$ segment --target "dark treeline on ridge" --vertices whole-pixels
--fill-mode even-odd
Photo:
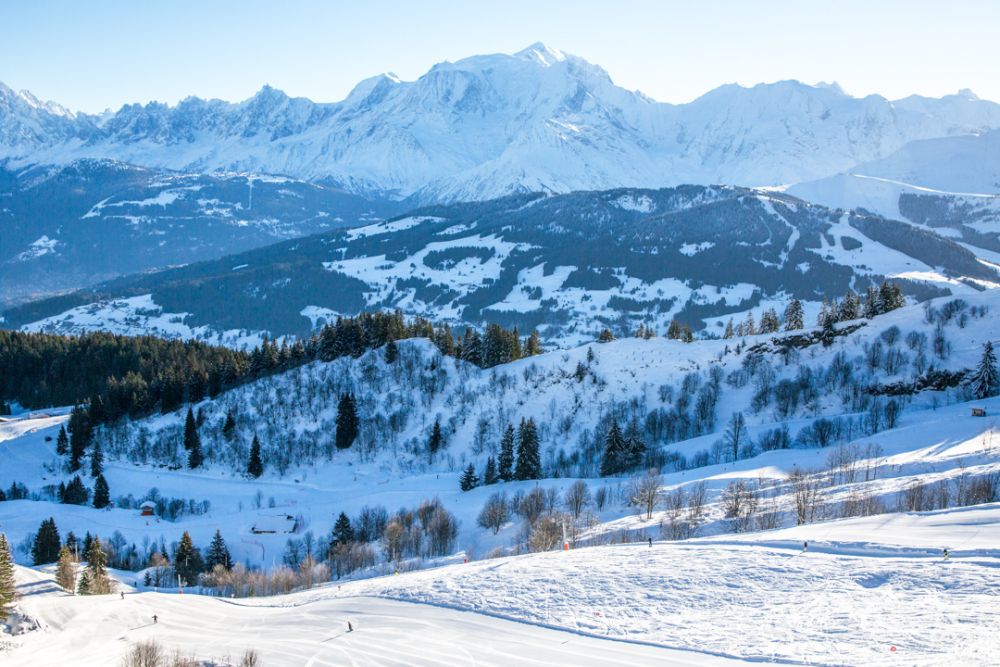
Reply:
[[[419,337],[430,338],[443,352],[482,367],[490,367],[541,352],[536,332],[522,340],[516,329],[508,330],[491,323],[482,334],[468,327],[462,337],[454,337],[449,326],[437,326],[421,318],[406,320],[400,312],[379,312],[339,318],[309,339],[278,343],[265,339],[261,345],[247,352],[193,341],[168,340],[152,336],[132,337],[99,332],[73,336],[0,330],[0,402],[17,402],[30,409],[48,406],[86,404],[89,424],[108,423],[125,416],[133,418],[156,411],[171,412],[185,403],[196,402],[243,383],[316,360],[330,361],[343,356],[355,356],[398,340]]]

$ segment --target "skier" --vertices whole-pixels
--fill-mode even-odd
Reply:
[[[353,632],[353,627],[350,621],[347,622],[348,628],[348,632]]]
[[[944,548],[943,551],[943,560],[948,560],[949,556],[949,552],[948,548]]]
[[[121,599],[123,600],[125,599],[124,592],[122,591],[120,591]]]
[[[650,548],[652,547],[652,543],[653,543],[652,537],[649,537],[648,539],[648,543]]]
[[[155,625],[158,621],[158,616],[154,614],[152,618]]]
[[[807,551],[808,547],[808,541],[804,541],[803,544],[803,552]]]

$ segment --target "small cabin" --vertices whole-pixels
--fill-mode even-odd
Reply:
[[[985,408],[981,407],[972,407],[971,410],[971,415],[974,417],[986,417],[986,412]]]
[[[288,534],[296,532],[298,528],[297,520],[292,515],[280,514],[282,515],[265,516],[259,517],[255,522],[251,528],[251,532],[255,534]]]
[[[155,512],[156,506],[152,501],[144,501],[140,506],[141,516],[147,517],[151,516],[155,516]]]

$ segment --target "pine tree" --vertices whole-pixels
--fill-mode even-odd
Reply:
[[[89,572],[85,569],[81,574],[78,581],[76,593],[81,596],[90,595],[90,577]]]
[[[182,536],[174,555],[173,563],[175,572],[180,578],[184,585],[192,586],[197,584],[199,575],[203,568],[201,554],[195,546],[189,534],[186,530]]]
[[[483,479],[484,485],[491,485],[496,483],[499,479],[495,461],[493,457],[489,456],[484,470]]]
[[[473,464],[469,463],[460,479],[460,487],[462,491],[469,491],[478,486],[480,481]]]
[[[444,440],[439,418],[438,420],[437,417],[432,427],[432,430],[428,440],[428,452],[431,457],[439,451],[443,444]]]
[[[865,319],[870,319],[882,313],[882,309],[880,300],[879,293],[873,286],[869,286],[866,290],[866,295],[864,300],[862,312]]]
[[[597,340],[601,343],[606,343],[615,340],[615,338],[609,328],[603,328],[600,333]]]
[[[781,328],[781,323],[778,319],[778,313],[775,312],[774,308],[767,308],[760,317],[760,333],[765,334],[774,333]]]
[[[54,518],[50,518],[42,521],[39,529],[35,536],[32,548],[32,559],[34,565],[39,565],[56,562],[58,560],[61,543],[60,536],[54,520]]]
[[[537,330],[532,330],[532,331],[524,347],[525,356],[534,356],[542,353],[542,348],[539,334]]]
[[[12,608],[17,596],[14,574],[14,562],[10,545],[5,534],[0,532],[0,622],[6,622],[12,612]]]
[[[335,546],[344,546],[354,541],[354,531],[349,518],[344,512],[341,512],[338,517],[333,528],[332,543]]]
[[[93,505],[96,509],[102,509],[109,506],[111,503],[109,486],[103,474],[99,474],[95,482]]]
[[[100,444],[99,442],[95,442],[91,450],[90,468],[92,477],[96,478],[102,475],[103,471],[103,455]]]
[[[56,453],[61,456],[66,455],[69,451],[69,440],[64,426],[60,426],[59,434],[58,434],[56,442]]]
[[[848,290],[840,304],[837,316],[838,321],[847,321],[859,319],[861,306],[858,296],[852,291]]]
[[[204,458],[200,442],[200,438],[196,436],[188,453],[188,467],[191,469],[195,469],[201,467],[204,461]]]
[[[398,346],[394,340],[389,340],[385,347],[384,354],[384,359],[387,364],[395,364],[399,357]]]
[[[98,595],[111,593],[111,582],[107,574],[107,556],[103,550],[103,546],[99,537],[94,537],[86,554],[87,560],[86,579],[88,594]],[[81,579],[81,587],[85,580]]]
[[[76,587],[76,566],[69,546],[64,545],[60,550],[55,577],[57,584],[66,591],[71,593],[75,593]]]
[[[609,476],[621,473],[626,469],[626,441],[616,420],[612,422],[605,440],[605,449],[601,465],[601,476]]]
[[[804,328],[804,311],[800,300],[794,298],[787,306],[784,313],[785,331],[792,331]]]
[[[522,419],[518,432],[518,442],[517,461],[513,477],[519,481],[537,479],[541,477],[540,446],[535,423],[531,417],[526,420]]]
[[[200,437],[197,430],[197,424],[192,410],[189,406],[185,420],[183,443],[185,450],[189,452],[196,448],[200,449]]]
[[[226,440],[231,442],[234,438],[236,430],[236,425],[234,413],[231,409],[227,414],[222,430],[222,435]]]
[[[498,474],[500,479],[504,481],[510,481],[514,479],[514,447],[515,439],[513,426],[508,424],[501,439],[500,448],[498,459]]]
[[[359,420],[357,413],[356,402],[353,394],[343,393],[339,400],[336,421],[336,425],[335,444],[338,449],[346,449],[350,447],[357,437],[358,433]]]
[[[83,483],[80,477],[77,474],[70,482],[61,489],[60,496],[60,502],[67,504],[71,504],[82,505],[87,503],[89,498],[89,491]]]
[[[984,345],[981,359],[970,382],[973,395],[979,400],[997,395],[1000,385],[1000,375],[997,368],[997,362],[992,343],[988,340]]]
[[[735,334],[733,324],[733,319],[729,318],[728,322],[727,322],[723,336],[724,339],[732,339]]]
[[[70,441],[70,458],[69,467],[71,473],[80,470],[82,459],[91,440],[91,428],[90,419],[87,410],[77,405],[71,412],[69,421]]]
[[[219,564],[227,570],[231,569],[232,565],[231,556],[220,530],[216,530],[207,552],[205,562],[206,570],[211,571]]]
[[[251,446],[247,469],[247,473],[250,477],[259,478],[263,473],[264,469],[261,457],[261,448],[258,436],[255,433]]]

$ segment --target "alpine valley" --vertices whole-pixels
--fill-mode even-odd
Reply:
[[[995,665],[1000,654],[1000,447],[995,442],[1000,391],[1000,106],[965,91],[940,98],[852,97],[835,84],[724,85],[686,104],[664,104],[616,85],[601,67],[539,43],[520,51],[440,63],[412,82],[387,74],[361,81],[340,103],[291,98],[269,86],[241,103],[193,98],[86,115],[0,85],[0,665],[215,667],[386,665]]]

